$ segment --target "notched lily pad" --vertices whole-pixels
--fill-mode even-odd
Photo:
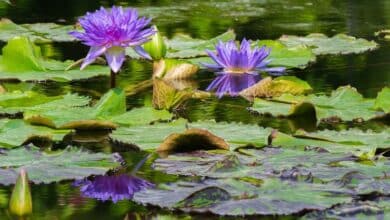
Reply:
[[[384,114],[375,110],[374,105],[374,100],[363,98],[362,95],[357,92],[355,88],[348,86],[340,87],[329,96],[320,95],[294,96],[290,94],[283,94],[282,96],[266,100],[267,99],[255,99],[254,104],[250,109],[261,114],[270,114],[275,116],[290,117],[294,117],[304,115],[314,115],[318,121],[325,121],[330,119],[333,121],[337,119],[345,121],[350,121],[358,119],[367,120],[384,116]]]
[[[76,69],[66,70],[74,61],[68,61],[62,62],[54,60],[46,60],[42,58],[40,48],[35,46],[27,37],[14,37],[8,41],[7,45],[2,49],[3,53],[0,59],[0,80],[9,80],[32,81],[52,80],[55,81],[69,81],[89,78],[102,75],[109,75],[109,71],[108,67],[102,66],[92,65],[82,70]]]
[[[288,47],[307,46],[313,48],[313,52],[317,55],[336,54],[342,54],[361,53],[376,49],[379,45],[373,41],[369,41],[361,38],[357,38],[343,34],[338,34],[332,37],[328,37],[324,34],[314,33],[315,34],[310,34],[304,37],[295,36],[289,35],[283,35],[279,40]]]
[[[31,147],[27,148],[20,148],[7,151],[3,154],[0,154],[0,184],[6,185],[13,184],[17,177],[19,169],[24,168],[27,172],[31,181],[35,183],[49,183],[63,180],[78,179],[82,179],[91,175],[104,175],[109,170],[118,167],[120,156],[116,154],[92,153],[85,152],[75,148],[69,147],[62,151],[50,153],[52,154],[39,151],[39,149],[35,147]]]

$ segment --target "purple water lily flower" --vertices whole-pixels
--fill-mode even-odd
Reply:
[[[215,63],[213,64],[202,64],[206,67],[216,72],[217,76],[212,83],[208,86],[207,91],[215,90],[218,97],[222,97],[226,93],[232,96],[237,96],[239,92],[255,84],[261,80],[260,72],[266,72],[272,75],[280,75],[285,71],[285,67],[274,67],[270,68],[266,66],[272,61],[266,58],[270,55],[270,49],[264,46],[260,48],[258,47],[251,48],[250,42],[243,38],[239,48],[233,40],[224,43],[220,41],[216,46],[216,53],[208,50],[207,53]]]
[[[83,180],[75,182],[74,186],[79,186],[83,196],[90,198],[94,198],[103,201],[111,200],[115,203],[120,200],[131,199],[135,193],[144,189],[149,188],[154,186],[153,184],[147,181],[137,177],[124,174],[119,175],[109,176],[97,176],[92,180]]]
[[[79,19],[79,23],[83,28],[85,32],[79,32],[75,31],[70,33],[71,35],[80,40],[85,44],[91,47],[88,54],[81,65],[81,69],[94,62],[96,58],[104,54],[109,65],[113,72],[117,73],[120,69],[125,59],[125,47],[131,47],[139,54],[147,59],[151,59],[147,53],[140,45],[150,40],[156,31],[155,29],[148,26],[151,20],[144,17],[139,18],[137,10],[133,9],[124,9],[121,7],[117,7],[113,6],[111,10],[107,10],[102,7],[98,10],[92,13],[88,13],[83,17]]]

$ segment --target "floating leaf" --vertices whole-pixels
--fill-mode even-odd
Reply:
[[[38,148],[34,147],[28,148],[20,148],[7,151],[3,154],[0,154],[0,184],[8,185],[14,183],[17,177],[18,171],[22,168],[26,170],[29,175],[30,180],[35,183],[49,183],[63,180],[78,179],[82,179],[91,175],[103,175],[109,170],[119,166],[119,162],[116,162],[120,156],[115,154],[93,153],[84,152],[75,148],[69,147],[63,151],[55,152],[51,154],[40,152]]]
[[[375,109],[378,109],[383,111],[386,113],[390,113],[390,87],[385,87],[379,92],[377,97],[375,101]]]
[[[51,110],[60,108],[68,108],[85,106],[89,104],[90,98],[73,94],[67,94],[63,96],[47,96],[31,91],[24,92],[16,91],[0,94],[0,114],[12,114],[21,113],[28,110]]]
[[[329,184],[319,184],[297,183],[275,179],[268,179],[259,187],[243,182],[231,179],[217,180],[206,180],[199,183],[183,182],[166,185],[158,189],[148,189],[135,194],[134,199],[136,202],[158,206],[171,209],[178,209],[187,212],[210,212],[214,214],[234,216],[255,215],[285,215],[298,213],[304,210],[324,210],[338,204],[352,201],[352,198],[348,196],[348,191]]]
[[[292,47],[288,47],[283,44],[279,41],[271,40],[261,40],[256,42],[256,45],[261,46],[265,46],[271,49],[269,57],[268,57],[271,61],[270,66],[283,66],[289,68],[304,68],[310,63],[316,61],[316,57],[313,53],[311,49],[301,45],[299,45]]]
[[[31,142],[35,140],[60,141],[62,141],[63,137],[71,131],[69,130],[54,130],[50,128],[39,126],[33,126],[27,123],[22,120],[17,119],[13,120],[3,119],[0,122],[0,148],[11,148],[20,146]]]
[[[167,111],[165,110],[157,110],[151,107],[142,107],[140,108],[135,108],[130,111],[126,112],[126,113],[115,116],[110,119],[113,122],[117,124],[129,126],[145,125],[154,122],[168,120],[172,119],[173,115]]]
[[[255,99],[254,104],[251,110],[263,114],[271,114],[275,116],[281,116],[290,117],[302,115],[314,115],[318,121],[337,118],[346,121],[350,121],[356,119],[368,120],[383,115],[374,110],[374,100],[370,99],[366,99],[353,88],[349,86],[344,87],[341,87],[336,90],[329,96],[318,95],[300,96],[296,96],[285,94],[279,97],[270,100],[260,99]]]
[[[44,80],[65,81],[84,79],[101,75],[109,75],[109,71],[108,67],[92,65],[83,70],[76,69],[66,70],[74,61],[67,61],[63,62],[52,60],[44,60],[41,56],[40,49],[30,42],[28,38],[22,37],[16,37],[11,39],[3,49],[3,54],[0,58],[0,72],[1,70],[0,80],[11,79],[16,79],[22,81],[40,81]]]
[[[310,85],[306,82],[294,76],[282,76],[275,79],[268,77],[263,79],[256,84],[240,92],[240,95],[247,98],[260,97],[272,97],[279,96],[285,93],[296,95],[301,95],[310,92],[312,89]]]
[[[366,132],[356,129],[348,129],[350,130],[336,131],[327,130],[323,131],[318,131],[314,133],[309,133],[299,132],[293,136],[278,132],[273,133],[271,143],[273,146],[292,147],[296,147],[303,148],[308,146],[321,147],[330,152],[347,153],[352,153],[358,156],[372,158],[377,148],[387,149],[390,148],[390,137],[388,134],[389,131],[385,131],[378,133],[368,131]]]
[[[19,25],[12,22],[11,20],[4,18],[0,20],[0,41],[7,41],[11,39],[16,36],[21,36],[28,37],[34,41],[45,42],[49,42],[53,41],[58,42],[65,42],[76,41],[73,37],[69,35],[69,32],[75,28],[70,25],[60,25],[53,23],[45,23],[25,24]]]
[[[382,38],[386,40],[390,40],[390,29],[384,29],[386,30],[382,30],[375,32],[375,36]]]
[[[361,38],[357,38],[343,34],[339,34],[329,38],[325,34],[313,33],[315,34],[310,34],[304,37],[293,36],[291,35],[286,35],[282,36],[279,40],[288,47],[307,46],[313,48],[313,52],[317,55],[336,54],[341,54],[360,53],[376,49],[378,46],[376,42],[372,41],[368,41]]]

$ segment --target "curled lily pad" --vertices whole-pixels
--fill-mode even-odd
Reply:
[[[366,99],[362,97],[362,95],[357,92],[355,88],[348,86],[344,87],[341,87],[336,90],[329,96],[320,95],[298,96],[294,96],[289,94],[285,94],[279,97],[268,100],[262,99],[255,99],[254,104],[251,110],[263,114],[271,114],[275,116],[282,116],[291,117],[303,115],[313,115],[318,121],[337,118],[347,122],[356,119],[360,119],[367,120],[382,116],[385,114],[379,112],[374,109],[374,99]]]
[[[247,98],[262,97],[272,97],[279,96],[285,93],[296,95],[300,95],[305,94],[313,90],[312,89],[311,86],[306,82],[296,77],[292,76],[282,76],[275,79],[268,77],[263,79],[256,84],[240,92],[240,95]]]
[[[69,147],[62,151],[50,153],[40,152],[38,148],[34,147],[30,147],[28,148],[20,148],[7,151],[3,154],[0,154],[0,184],[12,184],[15,182],[19,169],[22,168],[26,170],[31,181],[35,183],[49,183],[63,180],[78,179],[82,179],[91,175],[103,175],[109,170],[119,166],[119,162],[120,156],[116,154],[92,153],[85,152],[75,148]]]
[[[7,41],[11,39],[15,36],[21,36],[28,37],[34,41],[45,42],[49,42],[53,41],[58,42],[65,42],[76,41],[73,37],[68,34],[74,27],[70,25],[61,25],[53,23],[45,23],[23,24],[19,25],[15,23],[8,19],[4,18],[0,20],[0,41]]]
[[[109,71],[108,67],[93,65],[82,70],[76,69],[66,70],[74,61],[68,61],[62,62],[54,60],[46,60],[41,57],[40,49],[30,42],[29,38],[23,37],[14,37],[8,41],[7,45],[3,49],[3,53],[0,59],[0,72],[1,70],[0,80],[6,80],[35,81],[49,80],[58,81],[67,81],[90,78],[101,75],[109,75]]]
[[[198,70],[197,66],[187,62],[181,60],[167,59],[162,59],[158,61],[155,61],[154,65],[153,69],[154,67],[153,77],[163,78],[167,80],[177,80],[189,78],[193,76]]]
[[[172,209],[178,209],[187,212],[209,212],[220,215],[238,216],[251,215],[284,215],[298,213],[304,210],[323,210],[331,207],[335,205],[351,201],[352,199],[348,194],[348,190],[340,189],[333,185],[327,184],[319,184],[297,183],[275,179],[268,179],[259,187],[243,182],[231,179],[226,179],[222,180],[207,180],[198,183],[184,182],[180,182],[176,184],[170,184],[160,188],[154,189],[149,189],[135,194],[134,201],[144,204],[149,204]]]
[[[63,137],[68,134],[71,130],[55,130],[50,128],[39,126],[34,126],[27,123],[22,120],[17,119],[13,120],[6,119],[2,119],[0,122],[0,148],[12,148],[20,146],[34,141],[35,140],[58,141],[62,141]]]
[[[332,37],[328,37],[323,34],[316,33],[314,34],[310,34],[304,37],[295,36],[287,35],[282,36],[279,40],[288,47],[307,46],[313,48],[313,52],[317,55],[336,54],[341,54],[360,53],[376,49],[378,47],[377,43],[373,41],[369,41],[361,38],[357,38],[343,34],[339,34]]]

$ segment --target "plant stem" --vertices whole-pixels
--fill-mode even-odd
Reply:
[[[112,89],[116,87],[116,73],[112,70],[111,69],[110,78],[110,84]]]

